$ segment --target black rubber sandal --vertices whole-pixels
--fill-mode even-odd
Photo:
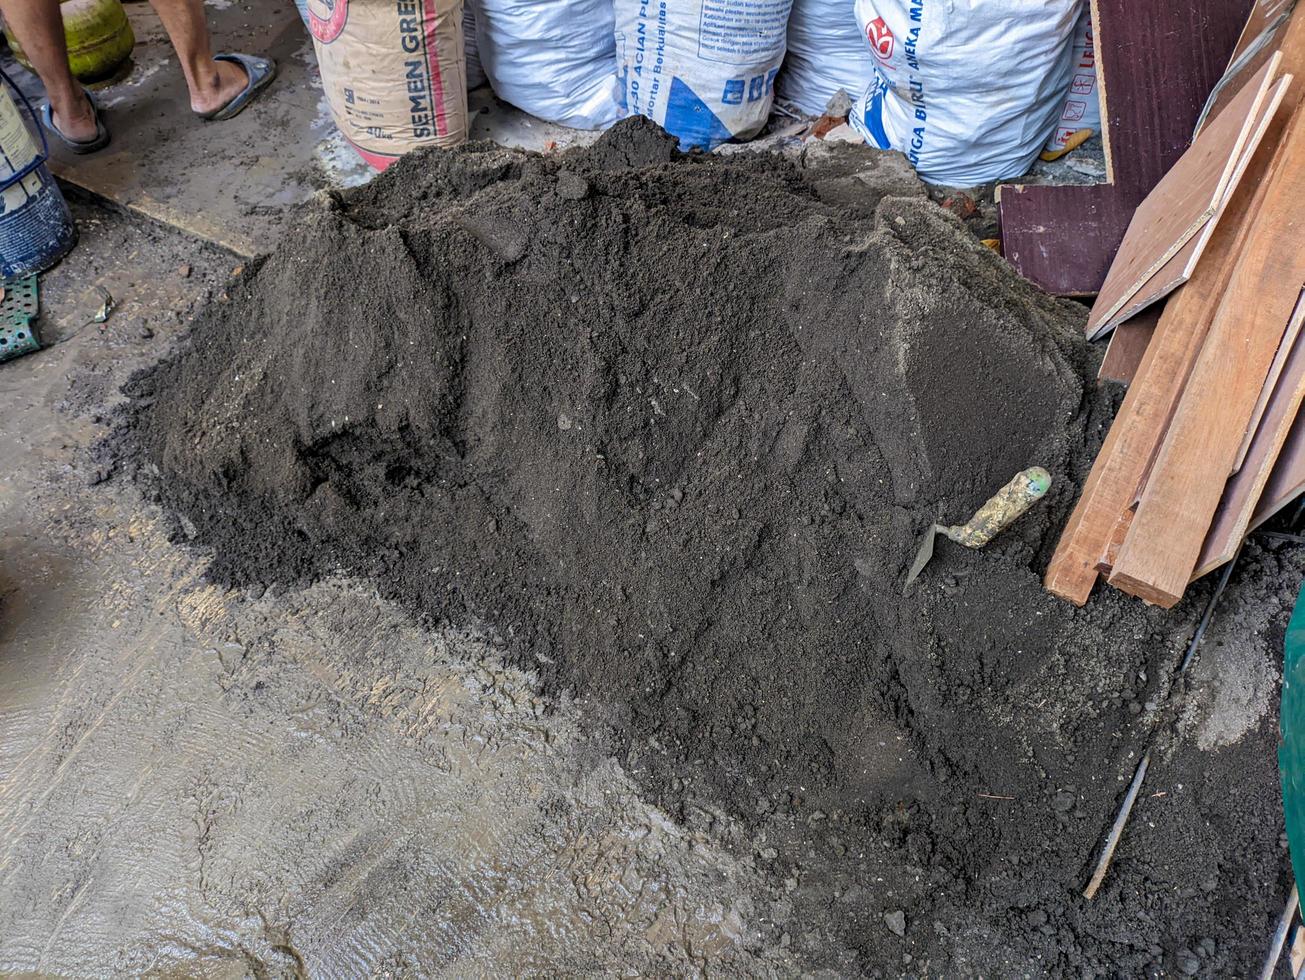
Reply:
[[[83,89],[92,111],[96,124],[96,136],[89,140],[77,140],[66,135],[56,127],[53,121],[52,109],[47,99],[41,109],[41,116],[44,127],[75,154],[82,155],[96,152],[109,144],[111,136],[101,117],[99,107],[91,93]]]

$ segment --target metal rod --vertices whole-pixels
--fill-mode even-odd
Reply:
[[[1287,541],[1299,544],[1305,544],[1305,536],[1294,534],[1280,532],[1266,531],[1257,531],[1256,534],[1261,537],[1273,540],[1280,540]]]
[[[1294,883],[1272,938],[1270,948],[1267,954],[1260,973],[1260,980],[1271,980],[1290,929],[1291,923],[1299,904],[1299,896],[1297,887]]]
[[[1183,674],[1190,664],[1215,610],[1240,556],[1243,546],[1239,545],[1231,560],[1226,565],[1213,594],[1210,599],[1199,623],[1196,631],[1178,668],[1178,675]]]
[[[1142,757],[1140,762],[1105,842],[1094,873],[1083,893],[1084,898],[1090,900],[1094,897],[1101,885],[1107,872],[1140,789],[1149,764],[1149,752]]]
[[[1149,751],[1142,757],[1105,842],[1094,873],[1083,893],[1085,898],[1091,900],[1103,882],[1143,782],[1149,763]],[[1227,564],[1199,622],[1176,673],[1180,675],[1186,670],[1192,661],[1241,553],[1241,546]]]

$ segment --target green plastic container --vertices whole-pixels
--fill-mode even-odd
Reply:
[[[1279,764],[1284,813],[1292,863],[1297,882],[1305,881],[1305,590],[1296,604],[1286,632],[1280,713]]]

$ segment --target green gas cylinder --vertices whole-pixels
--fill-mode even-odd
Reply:
[[[120,0],[63,0],[60,4],[71,70],[75,77],[84,82],[96,81],[112,75],[129,56],[135,44],[134,34]],[[31,65],[17,40],[6,24],[4,32],[16,60],[31,71]]]

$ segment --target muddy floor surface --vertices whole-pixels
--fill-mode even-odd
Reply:
[[[282,247],[208,306],[177,353],[134,379],[117,458],[171,517],[177,535],[209,550],[215,583],[253,591],[359,576],[425,623],[482,630],[550,699],[578,698],[593,758],[612,758],[679,827],[713,836],[779,891],[753,922],[767,944],[812,969],[875,974],[1248,972],[1286,890],[1272,746],[1278,645],[1302,567],[1294,551],[1250,548],[1226,656],[1176,689],[1171,681],[1207,589],[1170,614],[1108,592],[1079,611],[1044,594],[1038,577],[1112,410],[1112,392],[1095,389],[1080,307],[1038,294],[924,195],[899,158],[850,147],[802,157],[681,158],[661,131],[637,119],[617,126],[591,148],[545,158],[478,146],[406,159],[368,187],[316,201]],[[1018,470],[1037,463],[1056,478],[1047,500],[989,548],[974,554],[944,543],[918,583],[903,595],[903,574],[932,521],[960,522]],[[1149,794],[1103,893],[1090,903],[1078,896],[1139,752],[1162,746]]]

